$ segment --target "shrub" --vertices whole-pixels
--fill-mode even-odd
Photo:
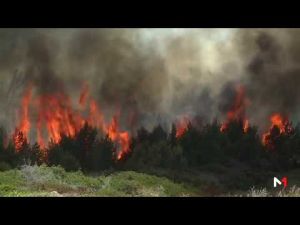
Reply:
[[[52,170],[45,165],[37,166],[31,166],[25,165],[21,167],[21,173],[25,180],[29,185],[36,185],[36,186],[48,183],[51,183],[56,181],[56,177]]]

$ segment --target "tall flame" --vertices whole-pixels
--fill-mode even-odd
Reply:
[[[27,89],[26,89],[23,97],[21,102],[20,121],[20,122],[13,135],[13,140],[15,145],[16,151],[20,151],[24,143],[27,142],[29,134],[31,123],[30,125],[29,110],[29,106],[32,94],[32,90],[31,86]]]
[[[124,155],[125,154],[129,152],[130,137],[128,132],[123,132],[119,131],[119,127],[118,118],[117,116],[114,116],[110,124],[108,124],[107,128],[107,132],[110,139],[115,142],[119,144],[120,147],[121,145],[121,152],[120,150],[118,154],[117,157],[120,160]]]
[[[248,131],[249,127],[249,121],[250,120],[246,119],[246,107],[248,106],[249,102],[250,101],[246,98],[245,91],[244,87],[240,85],[237,85],[235,91],[236,89],[236,94],[233,105],[232,105],[230,109],[227,113],[226,117],[226,121],[221,124],[220,131],[222,132],[226,131],[230,123],[234,121],[242,122],[243,124],[243,131],[246,133]]]
[[[41,124],[45,124],[49,135],[52,140],[57,144],[61,139],[62,134],[72,137],[74,137],[76,132],[80,129],[81,118],[73,111],[71,107],[69,98],[67,96],[60,94],[57,95],[48,95],[40,96],[38,100],[39,108],[39,113],[37,125],[39,137],[40,135],[40,142],[41,140],[42,128]],[[43,145],[42,141],[40,144]]]
[[[130,142],[130,135],[128,131],[121,131],[119,126],[118,117],[115,115],[110,123],[106,124],[104,117],[96,101],[90,97],[88,86],[85,83],[79,97],[78,103],[80,107],[80,110],[75,110],[72,106],[71,101],[68,96],[62,93],[46,94],[38,96],[34,99],[34,108],[37,112],[37,118],[35,122],[36,127],[37,141],[43,151],[46,147],[46,143],[52,140],[55,143],[59,143],[63,135],[70,137],[74,137],[83,126],[86,123],[93,127],[98,129],[109,136],[110,139],[116,144],[118,152],[117,158],[120,159],[129,152]],[[14,133],[13,138],[15,142],[16,150],[19,151],[23,145],[23,142],[28,141],[28,136],[31,126],[29,115],[29,106],[31,98],[31,87],[25,93],[22,99],[21,112],[20,116],[21,120]],[[82,115],[88,106],[88,115],[85,117]]]

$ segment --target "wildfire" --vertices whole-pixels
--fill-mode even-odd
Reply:
[[[110,139],[115,142],[120,146],[121,146],[121,152],[120,150],[117,156],[117,159],[120,160],[123,156],[129,152],[130,137],[128,132],[120,132],[119,129],[118,117],[116,116],[114,116],[111,122],[107,127],[107,132]]]
[[[246,119],[246,108],[249,103],[249,102],[245,95],[245,90],[243,86],[239,85],[237,85],[236,88],[236,96],[233,104],[229,111],[227,113],[226,117],[226,121],[221,124],[220,130],[221,132],[225,132],[231,122],[236,121],[240,122],[241,121],[243,125],[243,131],[246,133],[248,131],[249,127],[249,121],[250,120]]]
[[[23,146],[27,144],[27,140],[26,137],[25,137],[23,132],[18,129],[15,129],[15,131],[13,135],[13,143],[14,141],[16,151],[18,152],[22,150]]]
[[[270,119],[271,125],[269,131],[263,134],[262,137],[262,141],[263,145],[267,146],[272,147],[272,145],[271,141],[272,135],[278,136],[282,134],[287,134],[291,132],[292,131],[292,127],[291,124],[288,119],[279,113],[274,113],[276,114],[271,115]],[[277,127],[278,131],[279,129],[279,133],[274,133]]]
[[[189,120],[185,117],[181,118],[176,124],[176,138],[180,138],[187,130],[189,122]]]
[[[86,123],[95,128],[99,129],[102,133],[107,134],[110,139],[117,145],[117,158],[120,159],[129,152],[130,142],[130,136],[129,132],[120,130],[118,116],[114,116],[111,122],[107,124],[105,123],[104,116],[101,111],[95,100],[90,97],[88,86],[85,84],[80,95],[78,102],[80,110],[75,110],[72,106],[70,98],[66,95],[62,93],[46,94],[36,97],[32,103],[34,109],[37,113],[37,118],[35,122],[36,128],[37,142],[42,150],[44,150],[48,142],[52,140],[55,143],[59,143],[63,135],[70,137],[74,137],[83,126]],[[25,93],[22,99],[21,114],[20,116],[21,120],[14,133],[13,138],[17,152],[22,148],[23,143],[27,142],[31,126],[29,115],[29,105],[31,101],[31,87]],[[83,116],[85,111],[89,112],[87,116]]]
[[[29,111],[29,106],[31,98],[32,93],[31,86],[27,89],[26,89],[23,97],[21,102],[20,121],[20,122],[13,135],[13,140],[17,151],[20,151],[24,143],[27,142],[28,136],[30,130],[30,126]]]
[[[62,94],[58,94],[54,95],[46,95],[38,97],[38,117],[37,126],[38,138],[38,142],[41,146],[44,145],[44,141],[42,137],[43,128],[46,128],[49,136],[49,139],[55,142],[55,143],[59,143],[61,139],[61,135],[63,134],[70,137],[74,137],[76,132],[81,128],[81,124],[82,120],[81,116],[74,111],[73,111],[68,97]]]

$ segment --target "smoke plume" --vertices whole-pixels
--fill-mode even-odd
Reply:
[[[299,64],[300,56],[300,29],[295,29],[0,29],[0,74],[1,87],[0,92],[1,100],[0,121],[3,126],[13,129],[18,119],[18,110],[24,90],[31,84],[35,87],[35,95],[60,92],[69,95],[73,102],[77,100],[84,85],[88,85],[90,94],[94,97],[106,115],[112,116],[115,111],[120,111],[122,126],[137,127],[143,125],[149,129],[159,121],[169,127],[172,121],[182,116],[199,116],[208,122],[216,118],[223,119],[235,95],[233,87],[237,84],[243,85],[250,103],[245,112],[251,124],[266,126],[270,113],[279,112],[289,115],[295,121],[299,120],[300,84]]]

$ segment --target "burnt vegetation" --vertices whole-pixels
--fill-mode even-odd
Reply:
[[[248,188],[250,184],[259,185],[271,172],[279,172],[292,170],[300,167],[300,125],[295,126],[287,133],[280,133],[279,127],[273,125],[268,137],[268,142],[273,144],[267,146],[263,144],[255,126],[251,126],[244,133],[243,122],[235,121],[230,122],[225,132],[220,131],[220,124],[216,121],[210,124],[199,126],[189,123],[185,131],[180,137],[176,137],[176,128],[174,124],[170,132],[165,131],[160,124],[151,131],[141,127],[131,139],[130,152],[121,159],[117,159],[115,143],[106,135],[99,134],[97,130],[86,123],[74,137],[70,137],[63,135],[59,143],[50,142],[47,148],[42,150],[38,144],[30,144],[24,139],[22,146],[17,149],[13,141],[9,139],[3,129],[1,130],[0,159],[0,171],[19,167],[25,164],[34,165],[40,165],[44,163],[50,166],[59,165],[69,171],[81,170],[86,173],[107,173],[118,170],[131,170],[166,176],[176,181],[201,182],[196,179],[198,173],[206,171],[220,175],[226,187]],[[231,176],[235,176],[233,184]]]

